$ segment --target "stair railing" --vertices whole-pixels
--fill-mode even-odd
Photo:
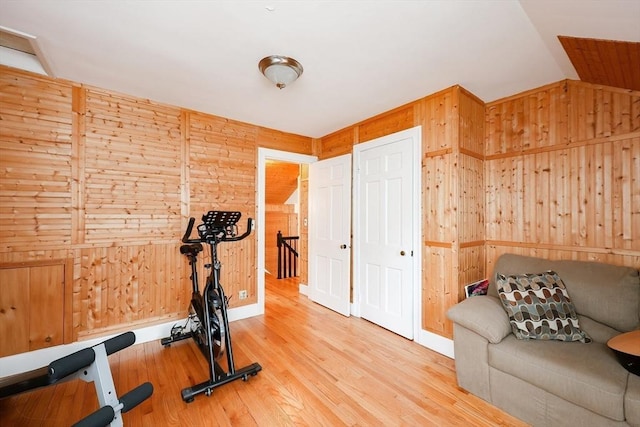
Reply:
[[[299,236],[292,236],[284,237],[279,229],[277,236],[278,258],[278,265],[277,278],[279,279],[293,277],[297,276],[297,263],[299,255],[298,252],[298,246]]]

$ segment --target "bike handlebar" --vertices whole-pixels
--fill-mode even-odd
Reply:
[[[246,230],[242,235],[224,239],[226,241],[237,241],[242,240],[250,235],[252,230],[253,219],[252,218],[248,218],[247,222],[247,226]]]
[[[203,239],[202,237],[195,239],[191,239],[190,236],[192,232],[195,221],[195,217],[190,217],[186,232],[185,233],[182,238],[182,243],[198,243],[207,242],[207,239]],[[237,236],[228,236],[225,231],[224,236],[219,241],[238,241],[242,240],[250,235],[253,227],[253,218],[248,218],[246,231],[242,234]]]
[[[202,241],[199,239],[191,239],[189,238],[193,229],[193,227],[195,223],[195,219],[194,217],[190,217],[186,232],[185,233],[182,238],[182,242],[185,243],[199,243]]]

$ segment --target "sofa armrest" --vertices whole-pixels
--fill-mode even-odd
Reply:
[[[464,300],[450,308],[447,313],[447,317],[455,323],[460,325],[480,335],[491,343],[496,344],[500,342],[512,331],[508,316],[504,310],[498,297],[486,296],[474,296]]]

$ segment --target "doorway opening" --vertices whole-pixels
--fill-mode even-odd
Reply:
[[[257,249],[258,263],[257,286],[257,314],[264,314],[265,306],[265,276],[269,274],[270,280],[277,275],[277,266],[274,262],[272,253],[267,256],[267,243],[271,247],[276,240],[272,234],[274,223],[268,226],[267,217],[277,218],[277,222],[290,228],[294,217],[298,217],[296,212],[288,212],[289,208],[283,207],[282,212],[278,213],[278,208],[272,209],[274,203],[269,204],[268,201],[275,201],[268,196],[267,186],[268,168],[273,165],[291,169],[304,166],[316,161],[318,157],[270,149],[258,148],[257,197],[258,206],[256,232],[257,230]],[[302,233],[305,226],[305,218],[298,218],[298,232]],[[306,287],[306,283],[301,283],[300,287]],[[283,234],[286,232],[281,230]]]

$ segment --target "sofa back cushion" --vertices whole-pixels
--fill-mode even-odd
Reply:
[[[496,285],[496,274],[509,275],[531,273],[539,273],[551,270],[555,271],[566,285],[567,291],[575,307],[577,313],[607,325],[621,332],[631,331],[640,327],[640,275],[638,270],[634,268],[587,261],[559,260],[550,260],[511,254],[502,254],[496,263],[492,277],[490,278],[489,295],[498,296]]]

